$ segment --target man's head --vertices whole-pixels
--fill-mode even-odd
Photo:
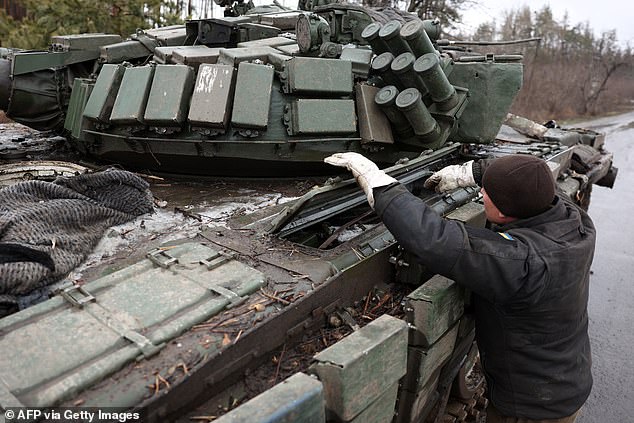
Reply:
[[[485,209],[488,219],[495,223],[507,223],[516,219],[532,217],[546,210],[551,204],[555,195],[555,182],[549,167],[542,159],[529,155],[516,154],[502,157],[495,160],[487,167],[482,178],[482,185],[485,203]],[[486,204],[489,200],[493,204]]]

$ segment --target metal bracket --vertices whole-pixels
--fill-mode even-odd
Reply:
[[[242,137],[249,138],[254,138],[260,136],[260,132],[258,130],[252,129],[239,129],[238,132]]]
[[[452,205],[456,203],[456,199],[453,197],[451,193],[444,194],[442,198],[445,203],[449,205]]]
[[[141,353],[143,357],[148,358],[158,353],[165,345],[165,342],[158,345],[153,344],[152,341],[137,331],[128,327],[124,322],[119,321],[116,317],[111,314],[110,310],[104,308],[99,305],[85,309],[87,312],[101,323],[122,337],[133,343]]]
[[[73,306],[86,311],[107,327],[114,331],[124,338],[135,344],[146,359],[157,353],[165,344],[155,345],[147,338],[138,332],[129,328],[110,314],[110,311],[96,304],[92,307],[84,308],[85,305],[92,302],[96,302],[96,298],[83,287],[69,281],[60,287],[59,294]],[[2,390],[0,385],[0,394],[2,394]]]
[[[82,285],[78,285],[70,281],[69,281],[60,287],[59,294],[65,299],[73,306],[79,308],[83,308],[85,304],[96,301],[96,298],[85,289]]]
[[[210,284],[206,286],[210,290],[220,295],[229,301],[226,307],[228,309],[239,305],[243,303],[249,297],[247,296],[241,297],[236,293],[226,288],[219,285],[214,284]]]
[[[336,315],[341,319],[343,323],[350,327],[351,329],[356,331],[360,329],[360,327],[356,320],[352,317],[352,314],[348,311],[349,307],[345,309],[336,311]]]
[[[153,263],[157,265],[162,268],[167,269],[172,265],[178,263],[178,259],[172,256],[164,249],[158,248],[147,253],[146,257]]]
[[[212,270],[220,266],[229,261],[234,259],[234,255],[230,253],[222,252],[217,252],[209,258],[200,260],[200,263],[205,266],[208,270]]]
[[[135,331],[130,329],[131,330],[123,330],[122,336],[133,343],[138,347],[142,354],[145,359],[149,358],[158,353],[165,345],[165,342],[158,345],[153,344],[149,339],[139,333]]]
[[[242,297],[229,289],[217,284],[211,283],[205,285],[206,288],[218,294],[231,302],[225,308],[232,308],[244,302],[249,297],[247,296]],[[234,259],[234,254],[221,251],[220,252],[216,252],[209,258],[200,260],[200,263],[205,266],[207,270],[213,270]]]
[[[397,268],[402,267],[409,267],[410,265],[403,257],[402,259],[402,254],[397,254],[399,255],[393,255],[389,257],[388,262],[393,265]]]
[[[358,250],[364,257],[364,258],[369,256],[373,254],[378,251],[368,242],[365,243],[360,245],[359,244]]]

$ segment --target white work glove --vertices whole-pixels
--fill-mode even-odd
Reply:
[[[449,191],[459,187],[477,186],[472,171],[473,161],[469,161],[460,165],[450,165],[436,172],[425,181],[424,187],[428,189],[435,189],[435,191],[440,193]]]
[[[376,164],[362,155],[354,152],[347,152],[345,153],[337,153],[325,158],[324,162],[335,166],[344,167],[351,171],[357,182],[366,194],[369,205],[374,208],[373,188],[389,185],[398,181],[378,168]]]

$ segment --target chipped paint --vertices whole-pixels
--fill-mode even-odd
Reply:
[[[218,78],[218,75],[222,73],[225,77],[230,72],[226,69],[220,69],[216,67],[204,66],[200,68],[197,84],[195,90],[196,92],[211,93],[217,80],[218,82],[218,88],[223,88],[223,78]]]

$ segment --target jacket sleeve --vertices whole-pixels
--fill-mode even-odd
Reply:
[[[393,184],[387,187],[374,188],[375,210],[401,246],[414,255],[418,261],[432,271],[450,278],[495,303],[504,303],[520,290],[528,279],[529,271],[534,276],[546,268],[531,269],[528,246],[516,238],[508,239],[498,233],[488,229],[469,227],[460,222],[443,218],[400,184]]]
[[[482,178],[486,169],[494,159],[481,159],[473,162],[472,169],[472,174],[475,181],[477,185],[482,186]]]

